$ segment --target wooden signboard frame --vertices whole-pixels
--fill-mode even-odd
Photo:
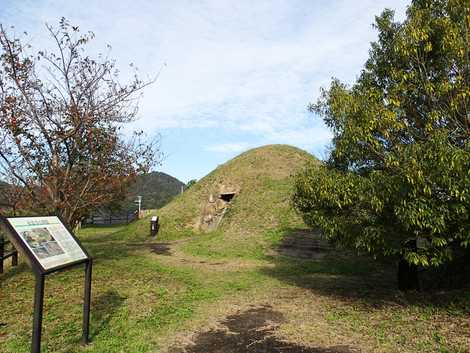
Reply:
[[[82,343],[89,344],[89,330],[90,312],[92,269],[92,259],[86,250],[70,229],[66,227],[60,217],[54,216],[16,217],[6,217],[0,216],[0,221],[7,234],[11,242],[19,252],[23,254],[26,260],[32,269],[36,279],[35,288],[34,304],[33,329],[31,351],[33,353],[40,353],[41,341],[45,279],[47,275],[79,266],[85,265],[84,303],[83,312]],[[27,243],[25,236],[20,235],[14,224],[18,221],[26,221],[30,220],[29,228],[40,227],[43,229],[49,224],[35,224],[33,220],[44,221],[45,219],[58,221],[55,225],[61,228],[61,237],[66,239],[80,254],[79,259],[75,260],[71,259],[50,267],[43,264],[38,256]],[[48,235],[55,239],[49,231],[47,231]],[[63,248],[60,248],[63,254]]]

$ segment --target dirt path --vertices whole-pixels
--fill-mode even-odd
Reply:
[[[283,352],[296,353],[356,353],[361,351],[346,345],[332,346],[309,346],[296,342],[284,340],[277,333],[282,324],[288,323],[288,319],[283,313],[286,308],[281,308],[278,297],[280,293],[272,292],[262,300],[252,298],[258,304],[246,305],[235,312],[229,309],[229,303],[216,323],[212,320],[211,328],[187,332],[187,337],[167,347],[166,352],[171,353],[279,353]],[[181,246],[192,240],[186,239],[177,241],[148,244],[147,247],[154,256],[158,257],[159,261],[168,265],[188,266],[210,272],[229,271],[235,271],[257,268],[264,269],[274,267],[273,262],[230,258],[232,259],[215,260],[189,255],[182,250]],[[300,230],[285,237],[281,243],[269,253],[274,257],[291,257],[299,259],[318,260],[324,257],[332,248],[321,239],[318,233]],[[251,299],[245,298],[248,303]]]
[[[167,265],[178,266],[188,266],[192,268],[197,268],[205,270],[220,272],[229,271],[238,271],[244,269],[250,269],[269,266],[271,266],[264,261],[242,259],[208,259],[190,255],[185,252],[179,247],[190,240],[187,239],[183,240],[146,244],[152,254],[158,257],[159,261]]]
[[[218,260],[202,259],[198,257],[189,255],[181,250],[180,246],[192,240],[193,239],[183,239],[174,241],[145,244],[153,254],[160,255],[159,259],[167,264],[180,265],[185,265],[193,267],[208,268],[214,271],[228,271],[260,267],[270,267],[272,264],[262,261],[242,259],[228,259]],[[276,257],[281,256],[306,260],[320,260],[332,250],[331,246],[326,241],[322,239],[319,233],[315,231],[305,230],[297,230],[286,236],[280,244],[267,254]]]

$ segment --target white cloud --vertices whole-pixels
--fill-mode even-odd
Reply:
[[[184,30],[175,30],[154,55],[169,63],[157,85],[148,90],[142,103],[141,124],[156,128],[229,127],[235,130],[256,133],[268,140],[275,140],[283,130],[284,135],[297,135],[301,141],[314,140],[316,135],[325,133],[323,126],[310,124],[305,113],[306,105],[317,98],[321,86],[327,86],[333,75],[348,82],[354,80],[367,56],[370,41],[374,40],[375,33],[371,25],[374,16],[387,6],[399,6],[399,14],[403,13],[405,2],[385,1],[338,1],[329,6],[318,6],[318,2],[277,1],[237,2],[207,2],[196,11],[194,6],[188,6],[187,12],[180,13],[178,23],[183,24]]]
[[[310,148],[329,140],[330,136],[322,124],[314,124],[311,116],[305,112],[306,105],[317,97],[321,86],[326,86],[333,75],[352,83],[368,55],[369,41],[376,39],[371,24],[375,16],[386,7],[397,8],[398,17],[402,19],[407,0],[338,0],[329,2],[289,0],[228,1],[216,0],[197,1],[107,0],[96,1],[88,0],[64,2],[57,0],[30,0],[7,7],[7,11],[0,15],[0,23],[21,19],[22,23],[15,23],[20,30],[23,24],[33,36],[36,43],[41,43],[44,30],[40,25],[45,22],[54,23],[63,15],[84,30],[94,30],[97,36],[96,47],[105,47],[104,43],[110,43],[114,49],[110,55],[117,58],[124,77],[128,74],[124,66],[133,61],[143,73],[154,75],[166,64],[157,83],[146,90],[140,104],[139,120],[134,127],[147,130],[171,128],[222,128],[258,135],[261,141],[292,143]],[[234,143],[212,147],[212,151],[238,150],[243,144]]]

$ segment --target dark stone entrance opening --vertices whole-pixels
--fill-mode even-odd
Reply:
[[[220,195],[220,199],[221,199],[226,202],[230,202],[233,198],[235,195],[235,193],[224,193]]]

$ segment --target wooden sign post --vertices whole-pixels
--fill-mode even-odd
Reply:
[[[11,265],[13,266],[17,266],[18,260],[18,255],[16,249],[11,249],[6,252],[5,251],[6,245],[10,244],[10,242],[4,238],[4,237],[1,233],[0,236],[0,274],[2,274],[4,270],[4,261],[9,258],[11,257]]]
[[[85,344],[89,343],[89,327],[92,271],[92,259],[79,241],[57,216],[53,216],[47,217],[1,217],[2,223],[12,243],[25,257],[34,272],[36,279],[34,305],[33,328],[31,353],[40,353],[41,347],[41,340],[44,296],[44,286],[46,275],[84,264],[85,269],[84,301],[82,342]]]

